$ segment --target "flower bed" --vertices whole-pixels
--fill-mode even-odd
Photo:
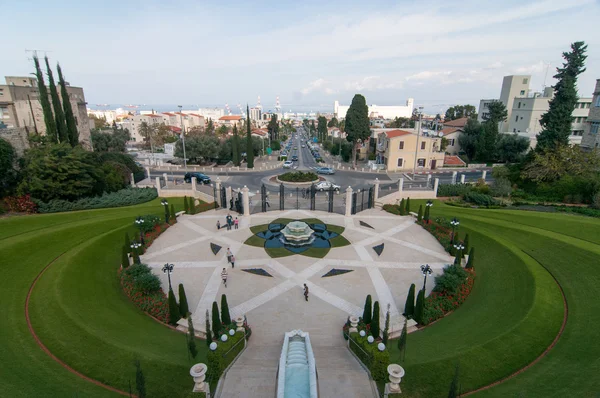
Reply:
[[[446,291],[434,291],[426,298],[423,313],[423,325],[427,325],[443,317],[458,308],[467,298],[472,290],[474,284],[475,274],[474,269],[466,269],[467,276],[465,281],[460,285],[455,293],[450,293]]]
[[[313,172],[306,172],[299,171],[295,172],[289,172],[282,174],[276,177],[281,181],[288,182],[312,182],[320,179],[319,178],[318,175]]]
[[[169,311],[167,297],[161,288],[154,292],[144,292],[135,284],[135,276],[125,270],[126,271],[121,272],[121,284],[125,293],[134,304],[139,308],[160,321],[164,323],[168,323]]]

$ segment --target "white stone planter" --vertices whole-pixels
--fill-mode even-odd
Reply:
[[[387,369],[389,375],[390,385],[390,392],[398,393],[401,392],[399,384],[400,384],[401,380],[405,373],[404,369],[400,365],[394,364],[390,364]]]
[[[349,319],[350,323],[350,327],[349,332],[358,332],[357,327],[359,320],[359,318],[355,316],[350,316]]]
[[[205,392],[205,388],[206,386],[204,382],[206,376],[207,368],[207,364],[199,363],[195,365],[190,369],[190,374],[194,381],[194,385],[193,392]]]
[[[240,331],[243,332],[245,331],[243,326],[244,320],[245,320],[243,316],[238,316],[240,317],[235,318],[236,328],[237,326],[236,331]]]

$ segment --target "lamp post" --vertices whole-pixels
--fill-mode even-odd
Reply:
[[[173,272],[174,265],[168,263],[164,265],[162,269],[163,273],[166,273],[168,276],[169,290],[171,290],[172,289],[171,284],[170,274]]]
[[[185,146],[185,134],[183,122],[182,105],[178,105],[180,112],[181,134],[182,143],[183,151],[184,169],[187,169],[186,153]]]
[[[143,233],[143,228],[142,226],[144,222],[144,219],[141,217],[137,217],[135,221],[135,223],[138,227],[140,230],[140,242],[142,245],[146,242],[144,242]]]
[[[463,255],[463,250],[466,248],[460,243],[458,243],[453,246],[455,250],[456,254],[455,260],[454,263],[456,265],[461,265],[461,263]]]
[[[423,106],[419,106],[419,125],[417,135],[416,145],[415,154],[415,158],[413,170],[413,180],[415,176],[418,159],[419,142],[419,138],[421,133],[422,115]]]
[[[433,272],[432,268],[427,264],[425,265],[421,265],[420,269],[421,269],[422,274],[424,275],[424,279],[423,290],[425,292],[427,276],[431,275]]]
[[[162,199],[161,201],[161,205],[163,205],[165,210],[165,221],[168,225],[170,216],[169,213],[168,202],[166,199]]]
[[[425,212],[424,219],[427,223],[429,222],[430,214],[430,209],[433,205],[433,202],[430,200],[429,199],[426,203],[426,207]]]
[[[455,240],[455,230],[459,225],[460,224],[458,219],[455,216],[450,222],[452,229],[451,244],[454,244]]]
[[[130,245],[130,247],[132,250],[132,256],[135,264],[139,264],[140,263],[139,258],[138,247],[139,249],[142,245],[139,243],[135,241],[132,241]]]

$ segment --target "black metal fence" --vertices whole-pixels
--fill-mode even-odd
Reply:
[[[280,184],[279,186],[263,185],[259,191],[255,194],[251,192],[251,202],[250,213],[266,212],[276,210],[312,210],[343,214],[345,213],[345,193],[341,193],[333,189],[317,189],[315,185],[300,187],[293,187]]]

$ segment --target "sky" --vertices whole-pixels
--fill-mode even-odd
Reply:
[[[580,76],[578,84],[580,96],[592,97],[596,78],[600,78],[600,35],[597,26],[600,16],[600,4],[598,0],[408,1],[237,1],[214,2],[185,0],[71,1],[16,1],[0,0],[4,32],[15,32],[4,37],[0,60],[0,76],[26,75],[32,72],[31,49],[47,55],[52,63],[60,62],[67,80],[73,85],[83,87],[88,104],[183,104],[185,108],[228,105],[237,114],[238,104],[254,106],[259,95],[264,109],[273,109],[278,95],[284,111],[295,110],[333,111],[333,101],[348,105],[356,93],[364,94],[369,105],[405,105],[407,98],[414,98],[415,106],[424,106],[425,112],[435,114],[454,104],[478,104],[481,98],[499,98],[503,75],[532,74],[531,90],[541,91],[544,84],[554,85],[552,77],[562,61],[561,55],[575,40],[588,43],[587,71]]]

